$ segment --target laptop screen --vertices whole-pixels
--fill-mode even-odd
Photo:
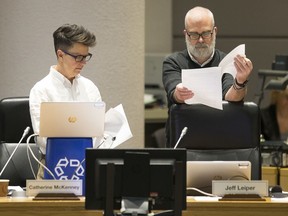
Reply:
[[[194,188],[203,191],[207,193],[212,193],[212,180],[251,180],[251,165],[250,161],[187,161],[187,195],[201,195],[195,192]]]
[[[40,110],[40,128],[39,135],[42,137],[99,137],[103,136],[104,131],[105,111],[105,102],[42,102]]]

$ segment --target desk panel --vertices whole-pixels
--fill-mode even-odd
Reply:
[[[196,201],[192,199],[189,199],[187,205],[187,212],[184,212],[183,215],[188,216],[188,215],[195,216],[232,216],[230,215],[237,216],[270,216],[274,215],[281,216],[287,215],[288,209],[288,203],[278,202],[271,202],[269,198],[267,201],[217,201],[219,202],[213,201]]]
[[[81,197],[80,201],[70,201],[72,200],[66,201],[33,201],[32,198],[9,198],[4,197],[4,198],[0,197],[0,208],[1,216],[29,216],[33,215],[42,216],[90,216],[102,216],[102,213],[99,211],[89,211],[85,209],[85,199]]]
[[[288,202],[271,202],[269,198],[265,201],[227,201],[218,202],[216,201],[196,201],[192,198],[188,198],[187,206],[187,210],[183,212],[182,216],[244,216],[269,216],[273,215],[282,216],[287,216],[288,208]],[[85,210],[85,199],[81,197],[80,201],[33,201],[32,198],[14,198],[0,197],[0,208],[1,216],[34,216],[32,215],[43,216],[102,216],[102,211]]]

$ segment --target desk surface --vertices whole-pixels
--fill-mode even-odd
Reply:
[[[282,216],[287,216],[288,210],[288,201],[284,202],[271,202],[270,198],[265,201],[208,201],[197,201],[192,198],[187,198],[187,210],[183,212],[182,216],[229,216],[233,215],[238,216],[269,216],[273,215]],[[0,208],[1,216],[12,216],[16,215],[27,216],[35,215],[40,216],[67,216],[102,216],[102,211],[85,210],[84,204],[86,199],[81,197],[80,201],[33,201],[32,198],[14,198],[0,197]]]
[[[145,122],[148,123],[166,123],[168,116],[168,109],[166,108],[153,108],[149,109],[145,109]]]

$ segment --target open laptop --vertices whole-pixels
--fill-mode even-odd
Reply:
[[[200,195],[204,195],[190,188],[196,188],[207,193],[212,193],[212,180],[251,180],[251,161],[187,161],[187,195],[193,196]]]
[[[105,109],[105,102],[42,102],[40,110],[40,126],[39,135],[42,137],[99,137],[103,135],[104,131]]]

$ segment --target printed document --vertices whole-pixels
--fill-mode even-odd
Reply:
[[[94,147],[97,148],[116,148],[129,139],[133,136],[131,132],[129,124],[122,104],[120,104],[114,108],[110,108],[105,114],[105,116],[104,135],[102,139],[98,139],[94,141]]]
[[[234,65],[234,58],[238,55],[245,55],[245,44],[241,44],[234,49],[228,54],[223,59],[220,63],[218,67],[203,68],[197,69],[182,69],[182,80],[183,86],[193,91],[194,95],[193,98],[184,101],[187,104],[194,104],[199,103],[218,109],[223,110],[222,103],[222,83],[221,78],[224,73],[229,73],[235,78],[236,73],[236,69]]]

